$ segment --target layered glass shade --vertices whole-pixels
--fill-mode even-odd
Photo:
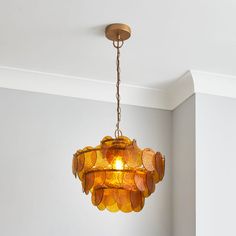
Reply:
[[[81,180],[83,191],[87,194],[91,193],[92,203],[100,210],[106,209],[112,212],[122,211],[123,212],[129,212],[133,211],[138,212],[143,208],[145,199],[155,191],[155,185],[164,178],[165,162],[165,157],[159,152],[154,152],[151,148],[146,148],[142,150],[138,147],[135,140],[131,141],[128,137],[123,136],[114,139],[109,136],[105,136],[98,147],[86,147],[82,150],[79,150],[74,154],[72,168],[73,174]]]

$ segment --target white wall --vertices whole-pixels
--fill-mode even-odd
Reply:
[[[197,94],[196,99],[196,218],[197,236],[212,235],[216,236],[229,235],[236,235],[236,229],[235,225],[236,219],[235,215],[236,209],[236,99],[227,98],[223,97]]]
[[[173,159],[173,236],[195,236],[195,96],[192,96],[184,102],[173,111],[172,121],[173,131],[172,139],[173,145],[172,153]]]
[[[112,214],[108,212],[100,212],[90,203],[90,197],[82,193],[80,183],[73,178],[71,171],[71,160],[73,152],[78,148],[88,145],[97,145],[103,136],[113,134],[115,119],[115,104],[76,99],[58,96],[4,89],[0,89],[0,235],[7,236],[17,235],[22,236],[35,235],[56,236],[73,235],[85,236],[96,235],[124,235],[177,236],[236,235],[236,231],[234,226],[236,207],[235,173],[236,115],[236,99],[207,95],[198,94],[189,98],[172,112],[162,110],[129,106],[123,106],[122,113],[122,125],[124,133],[128,136],[136,138],[140,147],[150,147],[161,151],[166,155],[167,167],[164,182],[160,183],[155,192],[146,202],[144,209],[139,213],[124,214],[120,213]]]
[[[113,134],[115,123],[115,104],[106,103],[49,95],[12,90],[0,89],[0,235],[5,236],[63,236],[67,235],[90,236],[94,235],[113,236],[147,235],[152,236],[172,236],[172,226],[171,179],[172,175],[171,166],[171,112],[167,111],[130,106],[124,106],[122,110],[122,125],[124,133],[128,136],[136,138],[140,147],[150,147],[163,152],[166,156],[166,175],[164,181],[158,185],[155,192],[146,202],[144,209],[139,213],[124,214],[120,213],[112,214],[108,212],[100,212],[90,203],[90,197],[82,194],[80,182],[74,179],[71,170],[71,163],[72,155],[76,149],[89,145],[97,145],[103,136]]]
[[[209,95],[197,94],[188,99],[173,111],[173,147],[172,151],[173,161],[173,236],[199,236],[212,235],[216,236],[229,235],[236,235],[235,221],[236,203],[236,170],[236,99]]]

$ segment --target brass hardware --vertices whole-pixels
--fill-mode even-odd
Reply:
[[[129,26],[125,24],[119,23],[115,23],[107,26],[105,30],[105,34],[108,39],[114,41],[124,41],[128,39],[131,35],[131,30]]]
[[[128,39],[129,38],[131,34],[131,30],[129,26],[125,24],[117,23],[113,24],[111,24],[107,26],[105,30],[105,34],[108,39],[113,41],[113,45],[116,49],[117,50],[116,61],[116,65],[117,79],[116,86],[117,92],[116,90],[117,110],[117,120],[115,134],[116,139],[118,139],[121,135],[122,137],[122,132],[120,129],[121,114],[120,101],[120,53],[120,49],[123,45],[124,41]]]

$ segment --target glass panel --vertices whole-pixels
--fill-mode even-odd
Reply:
[[[153,171],[155,168],[155,152],[152,150],[148,148],[147,148],[143,150],[142,155],[142,161],[145,168],[149,171]]]
[[[135,172],[126,172],[124,173],[123,184],[123,188],[127,189],[128,190],[136,190],[137,188],[134,181]]]
[[[135,183],[137,187],[140,191],[145,191],[147,189],[146,182],[146,174],[136,173],[134,178],[135,182]]]
[[[147,172],[146,178],[147,186],[148,190],[150,194],[153,193],[155,189],[155,185],[153,177],[153,173],[151,172]]]
[[[104,194],[103,189],[97,189],[98,190],[94,190],[92,193],[92,203],[96,206],[98,206],[101,202],[103,198],[103,192]]]
[[[144,205],[145,199],[143,195],[141,193],[141,201],[139,205],[135,208],[132,209],[136,212],[137,212],[141,211]]]
[[[85,193],[88,194],[90,189],[93,187],[94,183],[94,174],[92,171],[91,173],[87,173],[85,176]]]
[[[124,136],[120,136],[119,138],[122,142],[128,144],[126,145],[130,145],[132,142],[128,137]]]
[[[84,175],[84,170],[80,170],[82,171],[78,172],[79,179],[82,181],[83,181]]]
[[[156,165],[155,166],[158,173],[160,177],[160,180],[162,180],[164,176],[165,164],[165,159],[163,158],[161,153],[159,152],[157,152],[155,156],[156,161]]]
[[[142,195],[140,191],[130,191],[130,197],[132,208],[135,209],[140,205],[141,205],[142,197]]]
[[[102,152],[99,150],[96,151],[97,157],[97,158],[96,162],[95,167],[101,169],[108,168],[109,163],[107,161],[103,156]]]
[[[120,149],[122,147],[117,146],[113,146],[109,148],[108,148],[106,152],[106,155],[105,156],[108,162],[109,163],[113,163],[117,158],[122,159],[123,159],[124,155],[124,150]]]
[[[135,139],[132,144],[126,147],[124,154],[124,159],[127,165],[131,168],[133,168],[140,167],[142,164],[141,154],[142,154],[141,150],[137,147]]]
[[[118,205],[117,207],[117,203],[114,204],[110,206],[105,207],[111,212],[118,212],[119,210]]]
[[[97,207],[98,209],[102,211],[105,210],[106,207],[102,201]]]
[[[159,175],[157,171],[153,171],[153,179],[155,184],[159,182],[160,180],[160,179]]]
[[[97,156],[96,155],[96,151],[92,149],[94,148],[90,147],[87,147],[82,150],[84,151],[89,151],[84,153],[85,159],[84,170],[89,170],[95,165]]]
[[[106,172],[104,171],[97,171],[99,172],[95,172],[95,176],[94,185],[95,188],[103,187],[105,182],[106,174]]]
[[[128,190],[119,189],[117,190],[118,194],[117,199],[117,204],[120,210],[124,212],[131,212],[132,210],[130,199],[130,191]]]
[[[77,173],[78,163],[77,154],[75,154],[73,158],[72,165],[72,172],[76,178]]]
[[[121,171],[106,171],[106,177],[105,184],[109,189],[109,187],[112,188],[118,188],[122,187],[123,179],[123,175],[125,174]]]
[[[104,205],[107,207],[107,206],[111,206],[115,204],[116,202],[115,196],[116,198],[116,196],[113,190],[114,189],[104,189],[103,200]]]
[[[78,172],[82,171],[83,167],[84,169],[84,165],[85,159],[84,154],[79,154],[77,158],[78,158],[78,169],[77,167]]]

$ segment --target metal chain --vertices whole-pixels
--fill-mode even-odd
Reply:
[[[116,91],[117,109],[117,120],[115,134],[115,138],[120,138],[118,137],[122,136],[122,131],[120,129],[121,114],[120,99],[120,81],[120,49],[123,45],[123,40],[122,42],[119,38],[117,42],[113,41],[113,46],[117,49],[116,64],[117,79],[116,84]]]

